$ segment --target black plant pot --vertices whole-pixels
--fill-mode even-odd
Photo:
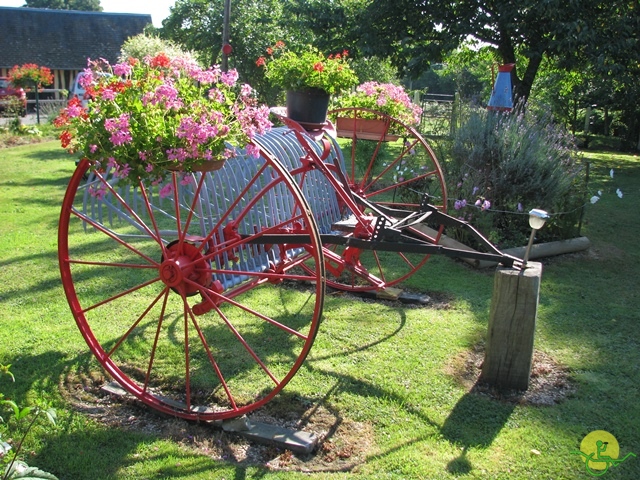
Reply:
[[[309,89],[302,91],[287,91],[286,95],[287,117],[299,123],[304,126],[320,126],[325,125],[327,114],[330,95],[323,90],[317,89]]]

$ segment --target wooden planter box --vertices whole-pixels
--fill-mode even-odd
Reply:
[[[396,141],[400,136],[387,133],[385,133],[388,129],[388,123],[383,119],[370,119],[354,118],[338,117],[336,121],[337,136],[347,138],[355,138],[367,140],[384,141]]]

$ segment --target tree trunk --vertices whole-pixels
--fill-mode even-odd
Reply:
[[[525,103],[530,95],[531,89],[542,60],[542,55],[537,55],[530,58],[523,75],[522,78],[516,81],[515,89],[515,102],[521,101]]]

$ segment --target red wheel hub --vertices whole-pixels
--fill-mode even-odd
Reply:
[[[159,269],[159,274],[162,281],[176,292],[182,295],[189,296],[194,295],[199,292],[200,288],[209,286],[211,282],[211,277],[209,265],[198,248],[193,244],[176,241],[170,244],[166,249],[167,257],[162,259]]]

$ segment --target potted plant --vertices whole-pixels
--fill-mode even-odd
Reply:
[[[42,86],[53,84],[54,78],[49,68],[29,63],[20,66],[16,65],[9,71],[8,76],[11,82],[14,86],[26,89],[34,88],[36,105],[37,123],[40,124],[39,107],[39,91]],[[26,101],[24,107],[24,113],[26,116]]]
[[[132,58],[126,63],[111,65],[102,60],[90,62],[82,77],[82,86],[90,100],[84,108],[79,98],[72,99],[54,123],[63,130],[60,136],[62,147],[91,161],[93,170],[110,170],[120,181],[134,186],[141,182],[150,182],[154,185],[162,184],[172,169],[186,172],[209,170],[221,167],[223,161],[237,155],[239,149],[246,147],[247,153],[258,156],[258,149],[250,143],[254,135],[267,131],[271,126],[268,107],[258,105],[250,85],[239,85],[237,71],[222,72],[217,65],[207,69],[201,68],[194,60],[183,57],[171,57],[161,53],[141,60]],[[171,193],[170,181],[161,192],[166,195]]]
[[[413,103],[404,89],[400,86],[389,83],[380,83],[371,81],[359,85],[354,92],[334,98],[332,115],[339,135],[349,137],[355,134],[358,138],[371,139],[378,139],[384,134],[384,140],[397,140],[397,130],[402,128],[402,124],[406,126],[414,126],[419,124],[422,110],[419,106]],[[396,119],[400,123],[391,125],[390,118]]]
[[[348,54],[346,50],[341,53],[326,56],[315,47],[309,46],[302,50],[296,52],[289,50],[283,42],[277,42],[274,46],[267,49],[267,55],[259,58],[256,63],[260,67],[264,67],[266,78],[275,86],[283,88],[287,93],[287,117],[302,123],[317,124],[325,124],[330,95],[337,94],[357,84],[357,77],[348,62]],[[305,104],[310,101],[312,105]]]

